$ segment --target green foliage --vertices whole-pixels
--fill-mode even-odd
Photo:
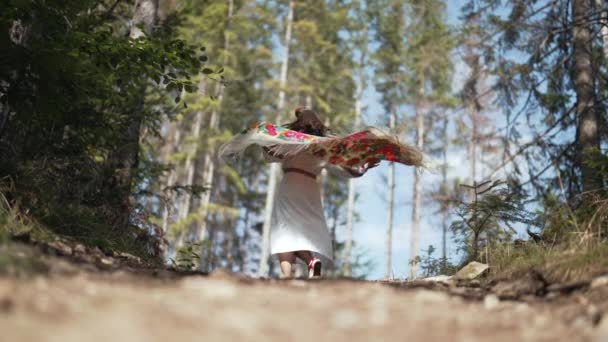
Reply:
[[[455,273],[458,269],[458,265],[454,265],[446,258],[439,258],[433,257],[436,249],[433,245],[429,245],[427,249],[422,251],[423,252],[423,256],[417,256],[409,262],[410,266],[416,265],[419,266],[422,271],[422,277],[430,277],[440,275],[451,275]]]
[[[135,120],[141,123],[141,128],[155,131],[163,117],[157,106],[148,106],[145,102],[145,95],[161,88],[166,94],[158,103],[173,101],[182,92],[192,92],[197,89],[189,77],[201,67],[199,49],[171,36],[171,30],[161,27],[153,34],[134,39],[128,37],[125,24],[106,12],[98,1],[47,1],[43,2],[9,1],[0,5],[0,108],[2,112],[0,132],[0,176],[9,176],[13,186],[4,190],[7,199],[57,233],[74,237],[88,244],[103,245],[142,256],[158,254],[157,243],[150,240],[148,227],[139,225],[136,209],[126,227],[117,221],[119,214],[133,207],[133,203],[123,202],[111,180],[116,171],[116,163],[110,160],[113,155],[119,155],[134,137],[125,135],[126,129]],[[155,172],[153,164],[138,165],[137,160],[133,166],[135,177],[132,185],[146,178],[148,171]],[[116,8],[120,15],[131,16],[130,6]],[[135,142],[140,134],[135,131]]]
[[[199,241],[195,242],[188,242],[183,246],[178,249],[175,254],[176,255],[175,259],[171,259],[171,263],[172,267],[179,271],[194,271],[199,269],[200,258],[201,252],[202,254],[206,248],[207,250],[210,246],[208,241]]]
[[[522,224],[536,226],[540,226],[540,221],[538,217],[525,209],[525,198],[500,181],[480,183],[469,186],[476,196],[471,203],[461,199],[456,209],[457,220],[453,221],[450,228],[455,235],[458,242],[466,254],[465,263],[471,261],[480,261],[480,253],[482,248],[492,243],[509,241],[516,231],[513,224]]]

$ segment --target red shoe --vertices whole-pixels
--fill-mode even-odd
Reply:
[[[310,278],[319,278],[321,277],[321,273],[322,265],[321,260],[320,260],[316,258],[312,258],[308,265],[309,277]]]

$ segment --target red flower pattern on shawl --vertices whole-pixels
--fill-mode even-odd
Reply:
[[[287,138],[293,138],[298,141],[303,141],[310,140],[312,139],[310,135],[296,131],[290,130],[284,130],[286,131],[282,132],[282,135]]]
[[[266,123],[264,126],[269,135],[274,136],[278,135],[276,129],[274,125],[270,123]]]

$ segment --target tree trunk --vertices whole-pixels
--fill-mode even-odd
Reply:
[[[177,123],[168,122],[169,127],[168,130],[168,139],[165,154],[162,159],[164,163],[167,163],[172,153],[174,153],[177,146],[179,146],[181,137],[181,131],[179,127],[177,127]],[[175,196],[173,191],[169,190],[169,192],[165,199],[165,203],[163,208],[162,223],[162,230],[165,235],[168,231],[170,217],[174,203]],[[169,174],[165,185],[168,189],[175,185],[177,177],[177,169],[172,169]]]
[[[229,219],[227,223],[226,232],[227,237],[226,246],[226,268],[231,271],[233,271],[235,260],[235,254],[239,254],[235,252],[235,237],[237,233],[236,228],[238,224],[238,216],[234,217]],[[238,196],[238,192],[235,191],[231,199],[231,205],[234,209],[239,205]],[[243,173],[242,172],[242,159],[238,169],[239,174]],[[236,241],[236,245],[238,245],[238,241]]]
[[[391,262],[392,258],[392,232],[393,228],[394,206],[395,173],[395,165],[391,162],[389,166],[388,175],[388,192],[387,196],[388,212],[388,221],[386,230],[385,245],[385,278],[388,279],[392,278],[392,266]]]
[[[421,186],[422,188],[420,173],[414,168],[413,200],[412,205],[412,222],[410,240],[410,260],[415,259],[418,255],[419,241],[420,219],[421,197]],[[419,102],[416,105],[415,116],[416,114],[416,144],[418,149],[422,150],[424,141],[424,120],[422,111],[422,107]],[[410,279],[415,279],[417,272],[417,267],[416,263],[412,263],[410,270]]]
[[[448,199],[447,162],[447,157],[449,144],[448,133],[448,118],[445,114],[443,125],[443,155],[442,176],[441,195],[442,231],[442,263],[445,268],[447,261],[447,241],[448,219],[448,212],[449,208],[448,203]]]
[[[469,138],[467,142],[467,157],[469,162],[468,175],[468,179],[469,185],[474,185],[476,178],[476,154],[477,132],[477,114],[474,103],[469,103],[467,106],[468,110],[468,114],[470,119],[470,134]],[[469,189],[469,200],[472,201],[475,195],[475,189]]]
[[[193,185],[195,173],[195,161],[198,150],[201,129],[204,119],[205,114],[204,110],[201,109],[196,112],[192,125],[192,129],[190,139],[189,138],[191,146],[189,146],[184,166],[185,177],[183,185],[189,186]],[[179,206],[178,217],[179,222],[187,217],[191,210],[192,196],[190,192],[186,192],[183,196]],[[199,83],[199,88],[204,89],[205,87],[205,83],[202,79]]]
[[[138,38],[144,35],[150,35],[152,32],[155,25],[157,24],[158,18],[159,0],[137,0],[135,4],[135,10],[131,25],[130,32],[130,37],[134,39]],[[137,26],[142,25],[143,31]]]
[[[572,76],[577,99],[576,110],[578,124],[577,129],[577,162],[582,174],[582,184],[584,193],[602,188],[602,179],[596,170],[586,164],[585,152],[590,149],[599,148],[598,117],[595,106],[595,95],[591,33],[589,26],[588,17],[590,13],[590,6],[588,0],[572,0],[573,26],[573,56],[574,62]]]
[[[346,238],[344,250],[344,255],[343,274],[346,276],[352,276],[352,269],[351,265],[352,261],[353,229],[355,196],[356,198],[355,179],[349,179],[348,184],[347,213],[346,234]],[[355,110],[354,127],[355,131],[360,128],[362,100],[362,97],[364,85],[364,69],[366,54],[365,47],[361,51],[360,59],[358,64],[357,71],[358,76],[356,81],[355,98]],[[364,30],[363,36],[367,37],[367,26]]]
[[[139,142],[142,118],[141,117],[144,108],[145,88],[146,90],[145,80],[143,82],[140,93],[133,111],[127,118],[122,135],[123,139],[122,146],[108,157],[108,164],[112,174],[111,178],[106,186],[108,192],[114,194],[117,217],[115,224],[120,227],[124,227],[129,224],[130,208],[130,198],[133,179],[139,165]],[[149,35],[152,34],[152,30],[158,19],[156,16],[158,5],[158,0],[138,0],[135,5],[135,11],[132,21],[132,26],[129,36],[133,39],[138,38],[145,34]],[[144,31],[136,26],[142,24]]]
[[[387,279],[391,278],[392,272],[392,267],[391,263],[392,255],[392,234],[393,228],[394,206],[395,175],[395,165],[391,162],[389,166],[388,175],[388,192],[387,196],[388,214],[388,219],[386,231],[385,244],[385,278]],[[395,129],[396,117],[395,110],[391,108],[389,126],[391,131]]]
[[[274,200],[278,176],[280,167],[279,163],[272,163],[269,172],[264,220],[262,232],[262,240],[260,260],[258,270],[258,276],[267,276],[268,272],[268,263],[270,239],[270,228],[272,216],[272,212],[274,208]],[[289,49],[291,41],[291,34],[293,22],[294,5],[294,1],[290,0],[286,24],[286,28],[284,40],[284,48],[281,68],[280,81],[279,85],[280,89],[277,104],[277,113],[278,111],[277,123],[279,121],[285,104],[285,89],[287,81],[287,77],[289,56]]]
[[[215,173],[215,169],[214,150],[208,148],[204,158],[203,185],[207,190],[201,196],[199,213],[200,217],[200,223],[195,231],[195,238],[198,242],[204,240],[206,234],[208,209],[211,196],[211,190]],[[209,129],[210,133],[216,132],[219,127],[219,110],[223,101],[224,95],[224,85],[219,84],[218,97],[217,95],[218,106],[212,111],[209,123]],[[233,13],[234,7],[233,0],[228,0],[228,5],[227,24],[224,33],[224,45],[223,66],[227,65],[228,61],[228,54],[230,47],[230,36],[228,30]],[[203,257],[204,253],[201,253],[200,265],[203,265]]]
[[[246,273],[247,266],[247,262],[250,254],[249,251],[249,243],[251,227],[251,209],[250,204],[246,204],[245,220],[244,225],[244,230],[243,237],[241,243],[241,251],[240,266],[241,272]],[[250,176],[249,187],[253,193],[257,193],[259,188],[259,183],[260,179],[256,176],[257,170],[252,170]]]

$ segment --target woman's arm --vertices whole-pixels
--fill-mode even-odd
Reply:
[[[339,166],[343,171],[347,172],[350,176],[349,178],[358,178],[364,175],[366,172],[367,171],[364,167],[354,168],[349,167]]]
[[[362,176],[370,169],[378,166],[379,162],[371,164],[367,163],[360,167],[351,167],[331,165],[329,169],[334,171],[334,173],[346,178],[358,178]]]

